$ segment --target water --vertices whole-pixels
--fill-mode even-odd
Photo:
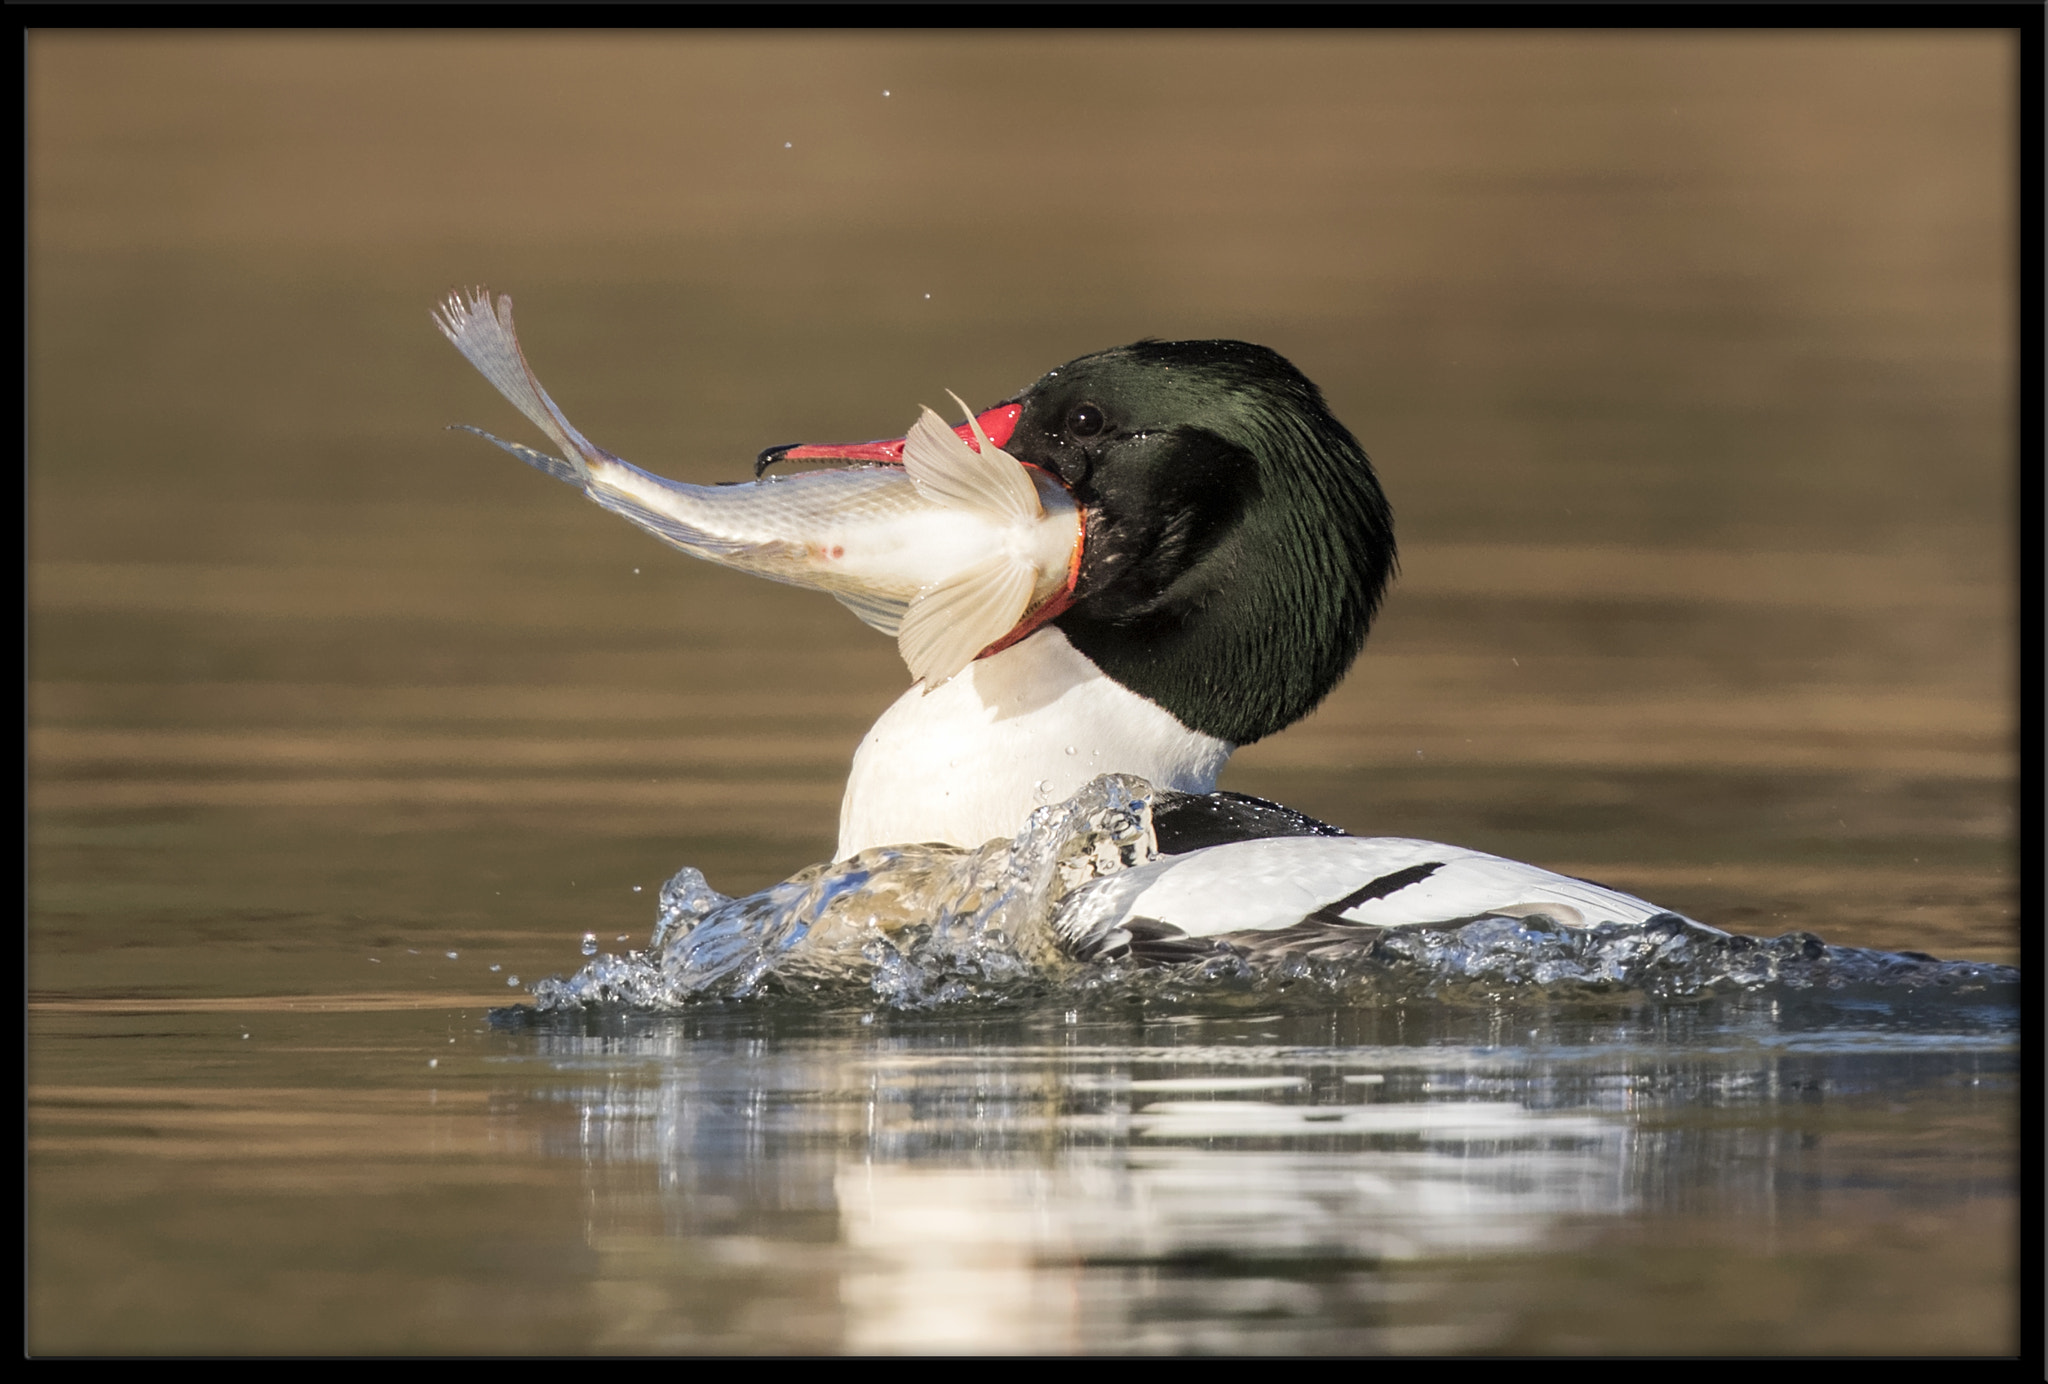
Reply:
[[[28,37],[26,1348],[45,1353],[1073,1350],[1998,1353],[2017,1348],[2018,1037],[2004,971],[2025,958],[2016,838],[2013,52],[1997,34],[763,35],[132,35],[47,31]],[[480,280],[514,293],[537,371],[595,441],[689,482],[737,479],[767,443],[893,436],[946,389],[988,404],[1067,358],[1148,335],[1264,341],[1300,364],[1371,453],[1396,510],[1404,567],[1360,665],[1313,718],[1235,757],[1223,782],[1364,834],[1444,840],[1613,884],[1738,938],[1564,934],[1513,926],[1404,937],[1335,971],[1062,971],[1027,924],[1085,884],[1010,873],[1010,847],[882,869],[909,924],[874,935],[822,871],[853,746],[907,681],[895,650],[832,603],[675,556],[448,425],[507,416],[425,317],[441,294]],[[645,1004],[537,1010],[543,981],[608,964],[657,989],[734,964],[717,982]],[[768,894],[831,925],[736,992],[770,932],[707,921]],[[649,948],[663,885],[700,869],[702,918]]]
[[[1957,1017],[1916,1026],[1797,1019],[1781,1001],[1418,1003],[1315,1009],[1129,1004],[932,1015],[824,1010],[784,999],[669,1016],[557,1013],[480,1026],[478,1012],[273,1011],[251,1016],[250,1041],[206,1013],[46,1013],[36,1025],[44,1061],[111,1044],[133,1055],[120,1087],[40,1088],[32,1308],[56,1348],[582,1350],[1981,1351],[2012,1342],[2015,1055],[2010,1027]],[[90,1267],[93,1298],[66,1288]]]
[[[856,996],[899,1010],[1024,998],[1201,1001],[1235,993],[1319,1004],[1446,998],[1475,989],[1496,999],[1578,992],[1638,993],[1655,1001],[1743,991],[1857,1009],[1859,998],[1899,1022],[1919,1008],[2017,1014],[2019,973],[2012,967],[1826,944],[1809,932],[1764,939],[1723,932],[1670,913],[1640,925],[1565,926],[1545,917],[1484,917],[1454,926],[1367,930],[1346,944],[1265,956],[1227,945],[1219,954],[1166,966],[1076,961],[1060,939],[1094,931],[1079,919],[1124,906],[1118,876],[1161,859],[1152,826],[1153,787],[1137,777],[1105,774],[1062,803],[1037,809],[1015,839],[968,850],[935,845],[872,848],[843,861],[816,864],[778,885],[738,900],[719,895],[696,867],[684,867],[663,886],[648,948],[590,963],[569,980],[545,980],[533,991],[539,1011],[676,1010],[697,1002],[780,992],[830,1002]],[[582,954],[596,954],[595,935],[584,935]]]

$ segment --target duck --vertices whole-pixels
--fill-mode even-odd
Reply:
[[[1215,787],[1232,753],[1298,723],[1330,694],[1360,655],[1398,569],[1392,508],[1367,453],[1307,377],[1275,349],[1238,340],[1145,340],[1076,357],[999,402],[948,428],[929,409],[898,439],[771,445],[754,458],[752,483],[689,487],[642,471],[583,439],[539,386],[512,332],[511,303],[454,294],[435,316],[444,335],[557,445],[559,455],[480,435],[691,555],[829,591],[873,627],[896,635],[915,679],[856,745],[840,809],[836,861],[915,842],[970,849],[1020,832],[1035,813],[1112,774],[1151,786],[1151,857],[1097,885],[1056,921],[1062,946],[1077,960],[1173,961],[1222,949],[1260,955],[1337,952],[1388,930],[1455,926],[1492,917],[1568,929],[1702,925],[1618,889],[1468,848],[1408,838],[1359,837],[1283,805]],[[808,510],[769,528],[728,516],[783,500]],[[866,515],[890,513],[886,535]]]

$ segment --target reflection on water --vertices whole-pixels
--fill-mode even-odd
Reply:
[[[252,1349],[751,1351],[1095,1350],[2000,1351],[2013,1343],[2017,1018],[2010,996],[1937,1004],[1746,995],[1691,1002],[1422,1000],[1342,1007],[1117,1003],[910,1015],[766,1000],[653,1016],[347,1009],[346,1002],[242,1008],[78,1001],[32,1014],[31,1333],[35,1350]]]
[[[585,1166],[593,1224],[659,1219],[669,1236],[778,1262],[761,1220],[800,1212],[831,1251],[808,1264],[836,1282],[808,1289],[841,1304],[845,1348],[872,1350],[1476,1349],[1543,1333],[1513,1312],[1471,1314],[1456,1301],[1463,1278],[1434,1270],[1494,1258],[1509,1279],[1535,1278],[1615,1233],[1706,1215],[1764,1241],[1814,1216],[1847,1189],[1958,1206],[2009,1197],[1997,1152],[1970,1178],[1927,1181],[1908,1137],[1842,1159],[1834,1153],[1870,1100],[1995,1109],[2015,1073],[2009,1009],[1896,1028],[1802,1027],[1772,1004],[1723,1011],[1475,1012],[1446,1023],[1441,1015],[1267,1015],[1173,1024],[1187,1039],[1170,1046],[1086,1042],[1086,1025],[1046,1016],[1070,1041],[972,1044],[931,1028],[849,1047],[823,1032],[762,1045],[760,1028],[728,1016],[534,1032],[532,1057],[559,1075],[535,1095],[571,1108],[552,1151]],[[1416,1043],[1297,1044],[1284,1039],[1314,1027],[1413,1030]],[[1617,1287],[1616,1312],[1656,1309]],[[1490,1030],[1503,1041],[1474,1047],[1456,1040]]]

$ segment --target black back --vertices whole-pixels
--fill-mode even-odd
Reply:
[[[1211,846],[1251,840],[1290,837],[1342,837],[1350,835],[1342,829],[1270,801],[1228,791],[1200,795],[1162,790],[1153,799],[1153,821],[1158,847],[1162,854],[1181,854]]]

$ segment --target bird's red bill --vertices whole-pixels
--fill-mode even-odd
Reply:
[[[784,448],[771,449],[775,461],[810,461],[873,462],[901,464],[906,438],[899,438],[851,444],[799,444]],[[998,447],[1006,446],[1014,431],[1023,406],[1019,403],[1010,403],[993,408],[979,415],[977,421],[991,442]],[[972,426],[964,423],[953,430],[971,447],[976,447]]]

